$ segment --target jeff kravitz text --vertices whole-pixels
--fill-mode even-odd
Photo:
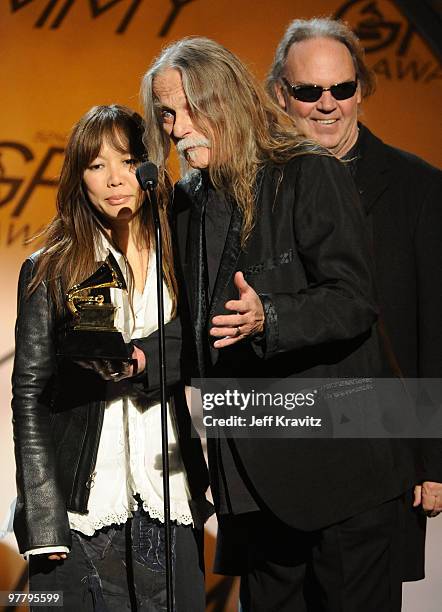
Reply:
[[[209,415],[203,415],[203,423],[205,427],[253,427],[257,428],[266,427],[321,427],[322,423],[322,419],[309,416],[298,418],[289,417],[281,415],[268,415],[260,417],[253,415],[250,418],[234,415],[224,418],[220,418]]]

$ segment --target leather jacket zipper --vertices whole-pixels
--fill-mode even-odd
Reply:
[[[96,461],[104,416],[105,401],[99,401],[99,411],[94,438],[94,444],[92,450],[88,447],[88,438],[90,441],[90,433],[88,431],[90,416],[88,409],[88,415],[87,422],[81,445],[81,450],[75,472],[74,484],[71,494],[71,499],[76,510],[80,512],[87,512],[87,505],[91,488],[92,488],[94,480],[96,474],[94,470]]]
[[[89,475],[89,477],[85,484],[86,489],[85,494],[85,505],[87,506],[88,498],[89,500],[90,490],[94,484],[96,474],[95,467],[98,453],[99,443],[101,438],[101,434],[104,418],[105,402],[101,400],[99,410],[99,417],[97,425],[97,434],[95,437],[95,441],[90,464],[91,468],[93,465],[93,471]]]

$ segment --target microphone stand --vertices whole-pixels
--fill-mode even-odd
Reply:
[[[163,482],[164,511],[166,564],[166,582],[167,612],[174,612],[174,593],[170,513],[170,501],[168,439],[166,389],[166,365],[165,342],[162,263],[163,259],[162,252],[162,233],[156,192],[157,182],[157,169],[154,164],[147,162],[137,168],[136,176],[143,191],[149,192],[155,231],[156,267],[157,295],[159,342],[160,382],[161,420],[162,448]]]

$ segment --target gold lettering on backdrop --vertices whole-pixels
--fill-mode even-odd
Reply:
[[[64,153],[64,149],[60,147],[50,147],[47,151],[37,169],[31,179],[24,193],[19,200],[12,214],[13,217],[17,217],[20,215],[30,198],[38,187],[55,187],[57,184],[57,179],[53,177],[45,175],[46,171],[53,159],[55,157]]]
[[[171,0],[172,6],[171,10],[168,16],[159,33],[159,37],[165,37],[169,32],[172,26],[176,20],[180,12],[185,5],[193,1],[194,0]]]
[[[430,57],[424,60],[415,51],[414,42],[418,40],[418,35],[412,24],[394,7],[393,3],[387,0],[347,0],[335,12],[334,16],[349,22],[355,33],[361,40],[368,58],[381,52],[388,53],[378,58],[371,66],[376,74],[389,80],[394,79],[400,81],[407,80],[426,84],[440,78],[441,66]],[[426,48],[425,53],[429,53]]]
[[[55,202],[55,190],[58,183],[58,171],[64,151],[63,147],[45,145],[42,154],[36,154],[29,145],[16,141],[0,141],[0,209],[4,211],[1,225],[0,240],[1,245],[8,247],[17,244],[24,246],[29,239],[41,231],[43,219],[40,212],[37,212],[37,229],[31,218],[35,218],[35,210],[29,214],[24,214],[26,208],[41,188],[49,188],[51,192],[48,202]],[[28,166],[32,162],[36,162],[36,167]],[[8,204],[13,206],[10,210],[5,210]],[[17,169],[17,157],[20,161]],[[38,196],[37,204],[41,201]]]
[[[432,62],[420,62],[417,60],[408,60],[405,58],[392,58],[382,57],[371,66],[372,70],[378,75],[390,80],[394,78],[398,80],[411,79],[416,82],[428,83],[442,78],[442,68]]]
[[[23,158],[25,162],[29,162],[33,160],[34,156],[31,150],[25,145],[19,142],[7,141],[0,141],[0,185],[6,185],[8,189],[5,196],[0,196],[0,207],[5,205],[11,201],[15,196],[24,180],[23,178],[11,177],[6,176],[6,166],[3,157],[3,153],[6,151],[13,151],[18,153]]]
[[[378,75],[384,76],[385,77],[390,80],[392,77],[389,63],[387,58],[382,58],[382,59],[372,66],[372,70]]]
[[[75,4],[84,6],[84,2],[77,0],[49,0],[46,4],[35,22],[34,27],[39,28],[47,26],[51,29],[58,29],[63,23],[72,8]],[[90,13],[93,19],[99,18],[103,14],[118,4],[124,3],[127,7],[115,31],[118,34],[123,34],[127,29],[143,0],[101,0],[89,0]],[[34,2],[34,0],[11,0],[11,12],[13,13],[22,9],[26,6]]]
[[[414,81],[420,81],[427,71],[432,62],[426,62],[425,64],[421,64],[414,60],[408,62],[401,59],[403,58],[397,58],[397,75],[400,80],[404,78],[408,75],[412,77]]]
[[[143,0],[89,0],[89,13],[93,19],[97,19],[110,10],[122,3],[127,7],[120,20],[115,30],[115,34],[124,34],[134,18]],[[75,4],[84,6],[84,2],[80,2],[80,0],[48,0],[39,14],[33,27],[38,28],[48,27],[51,29],[58,29],[63,23]],[[164,37],[168,35],[171,29],[185,5],[194,0],[171,0],[171,8],[158,34],[159,37]],[[19,11],[36,0],[11,0],[10,9],[12,13]]]
[[[400,15],[396,18],[386,16],[384,2],[376,0],[349,0],[335,12],[335,18],[344,19],[351,24],[355,33],[361,41],[367,54],[382,50],[399,43],[395,51],[400,55],[406,54],[410,46],[414,29],[411,24],[403,21]]]
[[[428,74],[426,80],[425,78],[425,83],[428,83],[434,80],[438,80],[442,79],[442,66],[438,65],[440,66],[435,66],[432,71]]]
[[[42,230],[44,225],[37,229],[31,229],[30,223],[20,224],[10,222],[6,230],[5,245],[10,246],[18,242],[21,246],[25,246],[28,242],[33,236],[38,234]]]

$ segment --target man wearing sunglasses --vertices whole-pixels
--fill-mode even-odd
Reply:
[[[288,28],[278,48],[267,82],[268,91],[277,102],[294,118],[300,131],[320,143],[339,157],[344,157],[356,143],[358,138],[358,108],[363,98],[373,93],[375,84],[373,75],[364,64],[362,49],[353,33],[341,23],[330,19],[313,19],[309,20],[295,20]]]
[[[374,76],[365,64],[363,49],[354,33],[343,23],[330,19],[317,18],[308,20],[295,20],[288,27],[277,49],[267,82],[268,93],[294,118],[299,131],[317,141],[340,158],[348,160],[348,166],[357,185],[366,217],[372,249],[380,313],[380,333],[386,357],[395,375],[407,378],[442,379],[442,185],[441,172],[415,156],[385,144],[358,121],[358,112],[362,100],[372,94],[375,88]],[[423,578],[425,523],[424,513],[432,517],[442,510],[442,458],[441,440],[425,440],[417,456],[422,465],[422,481],[406,498],[398,499],[403,539],[399,556],[404,562],[402,570],[402,580],[415,580]],[[437,385],[428,385],[429,404],[440,405],[441,399],[434,390]]]

